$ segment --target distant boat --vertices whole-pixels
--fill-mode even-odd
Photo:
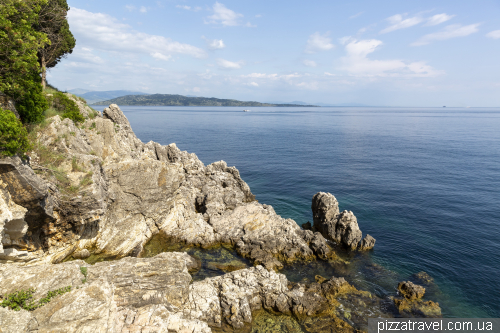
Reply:
[[[242,111],[246,112],[250,112],[250,110],[246,109]]]
[[[445,108],[447,106],[442,106]]]

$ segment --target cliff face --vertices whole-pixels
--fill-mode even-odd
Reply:
[[[384,316],[382,301],[366,292],[359,292],[342,279],[321,279],[310,285],[289,283],[284,275],[275,273],[285,262],[319,259],[339,261],[328,239],[351,248],[369,249],[361,241],[361,232],[352,213],[339,213],[335,197],[319,192],[312,204],[315,211],[314,230],[303,230],[293,220],[280,217],[271,206],[258,203],[236,168],[227,166],[223,160],[206,166],[195,155],[180,151],[174,143],[166,146],[153,142],[143,143],[135,135],[126,117],[115,104],[97,115],[80,101],[76,101],[87,120],[78,126],[70,120],[55,116],[37,130],[35,148],[28,163],[16,157],[0,159],[0,292],[3,297],[20,289],[37,288],[32,299],[39,300],[46,292],[70,286],[72,290],[31,312],[16,312],[0,308],[0,327],[8,332],[57,331],[130,332],[134,331],[163,332],[210,332],[212,326],[243,331],[249,328],[254,313],[259,310],[292,315],[304,325],[307,321],[311,332],[323,332],[307,319],[319,315],[327,326],[336,327],[341,331],[353,331],[352,325],[338,317],[341,306],[338,297],[349,297],[374,307],[370,311]],[[198,262],[185,253],[163,253],[152,258],[143,258],[146,243],[158,234],[171,241],[206,248],[224,243],[251,260],[257,267],[240,270],[221,276],[192,283],[189,271],[197,270]],[[91,266],[79,258],[91,262],[114,259]]]

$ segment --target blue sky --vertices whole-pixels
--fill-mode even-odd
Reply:
[[[71,30],[78,41],[75,51],[49,72],[49,82],[60,89],[125,90],[262,101],[302,101],[310,103],[360,103],[370,105],[403,106],[500,106],[500,1],[470,1],[294,1],[200,1],[68,0],[71,9],[68,15]]]

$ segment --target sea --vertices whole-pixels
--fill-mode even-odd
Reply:
[[[196,154],[205,165],[224,159],[229,166],[236,166],[260,203],[271,205],[280,216],[295,220],[299,225],[312,220],[311,199],[319,191],[332,193],[339,201],[340,210],[350,210],[356,215],[360,229],[376,238],[376,247],[367,253],[352,255],[347,280],[382,297],[395,294],[398,281],[409,280],[416,272],[425,271],[434,279],[434,286],[425,297],[440,303],[444,317],[500,317],[500,108],[323,107],[319,108],[291,107],[255,107],[246,112],[241,107],[168,107],[120,106],[137,136],[144,142],[152,140],[165,145],[175,142],[180,149]],[[283,269],[291,281],[320,271],[324,274],[338,274],[323,267],[297,264]]]

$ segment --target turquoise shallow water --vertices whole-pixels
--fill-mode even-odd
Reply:
[[[259,201],[273,206],[277,213],[300,224],[312,220],[310,207],[312,196],[319,191],[332,192],[340,202],[340,209],[352,210],[357,217],[361,230],[377,238],[376,248],[354,266],[362,277],[356,277],[356,272],[350,272],[352,281],[381,295],[394,293],[394,281],[407,279],[413,274],[423,270],[435,278],[438,291],[431,295],[442,305],[444,317],[500,317],[500,183],[500,108],[471,108],[467,109],[437,108],[252,108],[251,112],[242,112],[242,108],[190,107],[137,107],[123,106],[123,110],[138,137],[145,142],[152,140],[165,144],[175,142],[180,149],[195,153],[206,164],[221,160],[237,167]],[[306,275],[310,267],[292,267],[295,273]],[[370,262],[384,268],[373,270]]]

